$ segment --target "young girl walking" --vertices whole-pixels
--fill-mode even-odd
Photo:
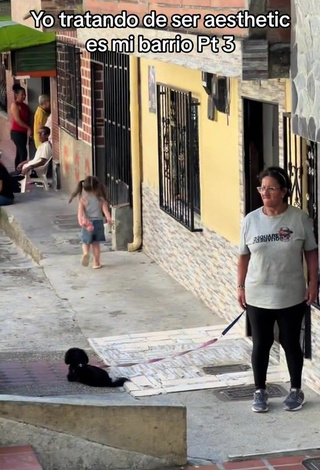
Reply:
[[[93,268],[97,269],[101,268],[100,259],[100,242],[105,241],[103,217],[105,217],[108,224],[112,224],[108,200],[105,186],[95,176],[89,176],[79,182],[69,201],[70,204],[74,198],[79,195],[78,212],[78,220],[79,224],[82,228],[81,233],[83,256],[81,261],[83,266],[88,267],[90,258],[90,247],[92,244],[93,258]]]

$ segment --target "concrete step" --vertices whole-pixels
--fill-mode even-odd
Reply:
[[[0,447],[0,470],[43,470],[43,468],[40,464],[31,446],[29,445],[22,446],[16,446]]]
[[[171,465],[183,465],[187,463],[186,422],[186,409],[182,406],[170,406],[122,405],[120,399],[115,399],[116,404],[111,404],[112,400],[101,397],[98,404],[84,397],[79,401],[71,397],[66,398],[9,396],[0,394],[0,430],[2,446],[14,446],[27,441],[30,446],[29,451],[33,448],[45,470],[96,470],[120,468],[129,469],[135,468],[141,470],[145,469],[167,467]],[[0,459],[0,470],[41,470],[40,466],[31,465],[34,461],[24,448],[24,458],[19,456],[19,462],[27,463],[31,466],[15,465],[3,466]],[[6,454],[6,459],[16,461]]]

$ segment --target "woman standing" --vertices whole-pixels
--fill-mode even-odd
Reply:
[[[307,213],[295,207],[288,205],[291,183],[287,174],[281,167],[269,167],[259,175],[260,186],[257,188],[262,198],[263,206],[247,215],[243,222],[240,245],[240,254],[238,264],[238,302],[241,307],[246,309],[252,332],[253,349],[252,354],[252,365],[256,390],[254,396],[252,410],[256,412],[268,412],[268,396],[266,390],[266,379],[270,350],[274,341],[274,326],[276,321],[279,328],[279,341],[285,352],[291,383],[291,389],[284,402],[284,410],[295,411],[301,409],[304,402],[304,395],[301,389],[301,381],[303,365],[303,354],[300,344],[300,333],[302,321],[307,308],[316,300],[318,288],[318,252],[313,230],[313,224]],[[308,276],[307,287],[303,268],[303,254],[306,261]]]
[[[15,168],[23,161],[27,160],[28,156],[27,147],[27,142],[28,136],[32,136],[32,130],[30,126],[31,113],[29,107],[24,103],[26,96],[25,89],[18,84],[13,85],[14,97],[14,101],[11,105],[10,109],[10,113],[12,118],[11,133],[11,139],[14,143],[16,147]]]

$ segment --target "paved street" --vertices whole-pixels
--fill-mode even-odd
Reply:
[[[0,347],[1,360],[0,371],[2,394],[55,397],[60,399],[72,397],[80,403],[104,404],[107,396],[108,404],[183,405],[187,406],[188,432],[188,453],[190,462],[197,464],[227,461],[228,457],[285,450],[314,448],[318,446],[320,411],[318,395],[306,388],[307,403],[301,413],[285,413],[282,409],[283,395],[271,399],[270,412],[263,416],[251,413],[250,399],[232,400],[221,400],[213,389],[171,393],[135,398],[123,389],[111,390],[98,390],[76,384],[69,384],[65,378],[66,368],[63,362],[64,351],[73,345],[88,349],[92,363],[103,363],[90,347],[88,340],[138,334],[150,339],[150,333],[161,332],[166,339],[172,330],[180,330],[183,343],[188,329],[221,329],[226,323],[176,282],[143,253],[110,252],[110,244],[104,245],[102,259],[104,267],[100,271],[80,267],[80,247],[78,243],[78,230],[75,220],[75,207],[67,204],[66,197],[59,193],[36,192],[24,195],[24,200],[7,209],[11,221],[19,222],[19,244],[25,236],[33,245],[33,252],[40,251],[43,258],[39,265],[26,256],[2,233],[0,238],[1,276],[2,285],[0,303],[1,342]],[[219,362],[247,362],[251,344],[243,340],[244,318],[226,339],[216,345]],[[207,366],[216,366],[212,356]],[[121,359],[121,342],[117,340]],[[280,386],[288,388],[283,381]],[[32,214],[42,214],[38,218]],[[241,374],[251,374],[244,370]],[[144,357],[143,349],[139,354]]]

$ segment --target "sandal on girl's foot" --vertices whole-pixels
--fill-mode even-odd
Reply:
[[[83,254],[82,259],[81,257],[81,262],[82,266],[87,267],[88,267],[89,263],[89,254]]]
[[[102,267],[99,263],[99,265],[94,265],[92,266],[94,270],[95,269],[100,269]]]

